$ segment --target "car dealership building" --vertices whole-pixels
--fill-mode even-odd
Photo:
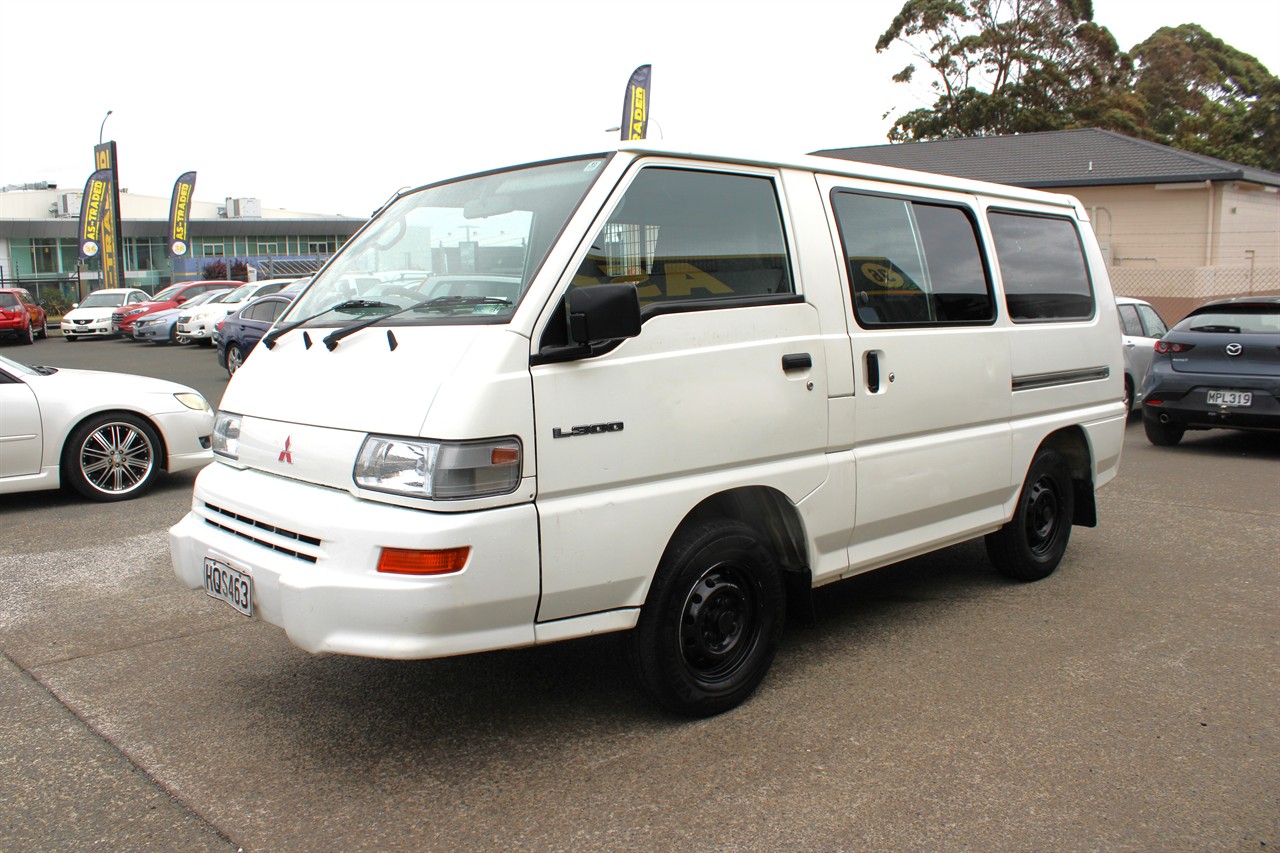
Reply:
[[[169,259],[165,251],[170,198],[121,192],[124,284],[153,292],[173,282],[201,278],[205,265],[220,260],[229,265],[242,260],[257,278],[301,276],[315,271],[364,223],[365,219],[266,208],[255,198],[227,198],[223,204],[193,201],[190,217],[190,253],[186,258]],[[82,192],[44,183],[0,187],[0,279],[4,286],[24,286],[42,299],[61,293],[72,300],[100,286],[99,260],[79,261],[78,232]]]

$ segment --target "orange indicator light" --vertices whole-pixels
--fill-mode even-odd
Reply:
[[[438,550],[412,550],[388,548],[382,548],[377,568],[378,572],[411,575],[438,575],[458,572],[463,569],[469,557],[470,546],[457,548]]]

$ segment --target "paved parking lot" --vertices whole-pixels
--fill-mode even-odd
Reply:
[[[308,655],[291,647],[278,629],[245,620],[228,607],[178,585],[169,566],[165,531],[186,511],[193,476],[172,476],[142,500],[101,507],[58,492],[0,498],[0,850],[82,850],[87,848],[263,851],[475,849],[912,850],[1260,850],[1280,844],[1280,438],[1236,433],[1191,434],[1179,448],[1153,448],[1134,419],[1129,425],[1122,476],[1100,493],[1100,528],[1077,529],[1058,573],[1037,585],[1007,584],[989,569],[980,543],[970,543],[827,588],[818,594],[818,626],[789,628],[769,678],[752,702],[722,717],[689,723],[652,710],[620,666],[621,636],[453,659],[407,663]],[[3,355],[38,363],[147,372],[192,383],[216,403],[223,383],[209,350],[153,348],[120,341],[66,343],[55,337],[30,347],[0,346]]]

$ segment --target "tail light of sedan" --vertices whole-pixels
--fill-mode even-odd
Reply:
[[[1155,352],[1161,354],[1180,353],[1184,353],[1194,349],[1195,345],[1191,344],[1161,340],[1157,340],[1154,345]]]

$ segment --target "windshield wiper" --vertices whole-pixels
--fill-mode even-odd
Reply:
[[[422,311],[445,307],[473,306],[487,304],[510,305],[511,301],[505,298],[489,296],[442,296],[428,299],[389,313],[378,315],[337,330],[323,338],[323,342],[331,352],[336,347],[338,342],[343,338],[386,319],[412,311]]]
[[[376,308],[383,308],[394,309],[396,305],[375,300],[357,299],[352,299],[338,303],[312,315],[293,322],[274,330],[266,335],[262,340],[262,344],[269,350],[273,348],[278,338],[302,325],[328,313],[336,311],[340,312],[363,309]]]

